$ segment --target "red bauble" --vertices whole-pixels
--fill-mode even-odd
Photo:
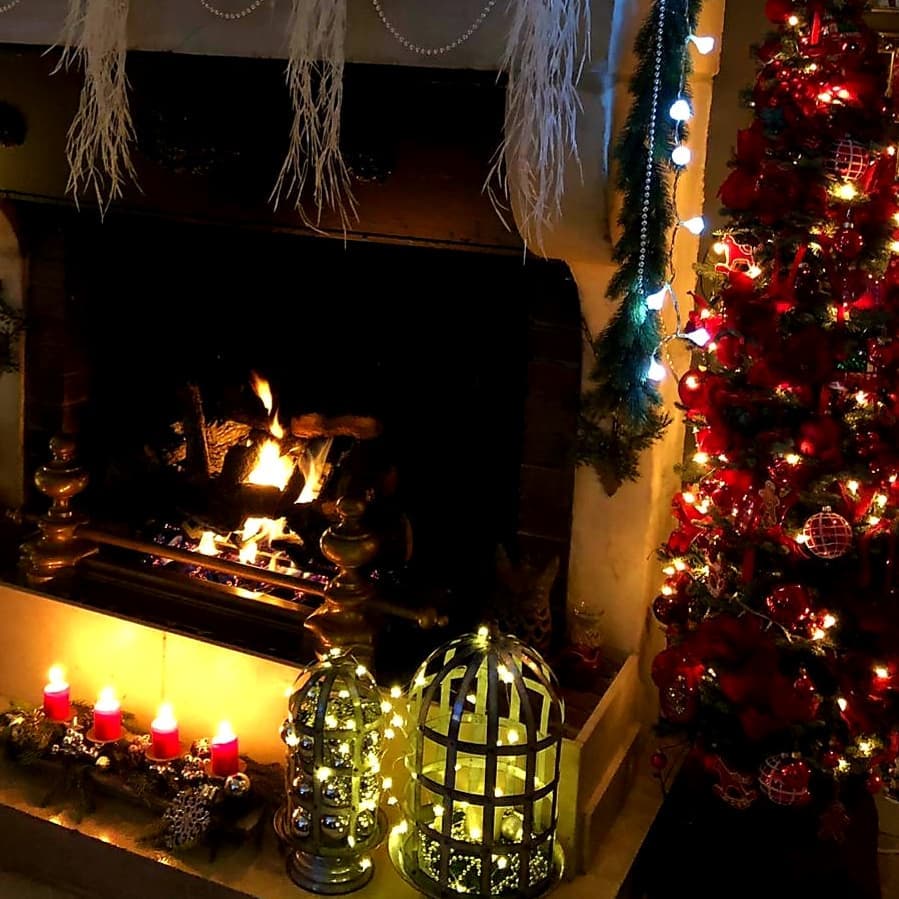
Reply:
[[[759,776],[759,784],[763,793],[775,804],[787,807],[801,806],[809,802],[811,798],[809,787],[811,776],[811,769],[803,759],[784,754],[770,757],[761,765]]]
[[[847,138],[839,141],[833,149],[827,162],[827,170],[833,177],[857,183],[867,172],[873,160],[870,151],[861,144]]]
[[[803,533],[806,539],[805,546],[811,553],[820,558],[830,560],[842,557],[852,545],[853,533],[850,523],[843,517],[833,512],[828,507],[811,517],[805,522]]]
[[[765,601],[769,615],[775,622],[791,630],[798,630],[808,618],[812,611],[810,590],[805,586],[798,584],[786,584],[776,587]]]
[[[689,410],[700,410],[705,406],[708,396],[708,387],[707,383],[708,373],[694,369],[690,369],[681,378],[678,387],[678,393],[682,404]]]
[[[826,768],[835,769],[839,764],[841,757],[840,753],[835,750],[828,750],[821,756],[821,765]]]
[[[738,167],[733,170],[720,187],[718,195],[724,208],[734,211],[743,211],[751,208],[758,199],[759,189],[759,181],[756,173],[742,167]]]
[[[765,7],[765,16],[772,22],[776,24],[784,24],[793,11],[793,4],[792,0],[766,0]]]
[[[653,602],[652,607],[654,615],[661,625],[668,627],[679,625],[684,625],[690,620],[691,604],[689,597],[679,591],[670,595],[660,594]]]
[[[834,247],[837,253],[844,258],[850,260],[857,258],[864,248],[864,239],[859,231],[851,227],[842,229],[838,234],[834,241]]]
[[[653,769],[658,772],[662,771],[668,765],[668,758],[663,752],[659,751],[652,754],[650,762]]]
[[[883,777],[876,771],[871,771],[866,780],[866,788],[870,794],[874,794],[879,793],[883,787]]]

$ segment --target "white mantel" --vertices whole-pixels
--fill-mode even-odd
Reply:
[[[205,9],[199,0],[130,0],[129,39],[134,49],[201,54],[280,58],[286,55],[286,30],[291,0],[265,0],[257,11],[237,21],[222,20]],[[478,69],[497,69],[502,55],[508,23],[507,0],[499,0],[479,30],[467,42],[447,55],[424,58],[404,49],[383,27],[370,0],[348,0],[347,59],[364,63],[418,65]],[[455,39],[477,19],[485,0],[382,0],[382,8],[400,32],[421,46],[441,46]],[[61,0],[21,0],[20,5],[0,17],[0,42],[53,45],[59,38],[66,4]],[[594,62],[607,58],[615,6],[635,6],[618,0],[597,0],[593,4],[593,39]],[[212,4],[225,11],[237,11],[247,6],[247,0],[217,0]]]

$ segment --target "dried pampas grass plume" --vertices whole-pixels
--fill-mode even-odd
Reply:
[[[344,229],[356,216],[356,204],[352,193],[349,174],[340,149],[341,112],[343,95],[344,47],[346,29],[346,0],[293,0],[289,31],[289,48],[287,82],[294,113],[289,149],[271,196],[276,208],[282,197],[294,197],[295,206],[305,225],[316,228],[320,225],[322,209],[326,206],[338,212]],[[303,193],[310,183],[315,210],[313,218],[303,207]]]
[[[511,22],[502,67],[508,77],[504,138],[495,156],[486,185],[487,191],[502,219],[511,184],[518,210],[522,235],[532,238],[541,250],[546,231],[560,217],[566,165],[570,159],[580,166],[576,129],[581,106],[577,85],[589,54],[590,0],[512,0],[510,7]]]
[[[70,0],[62,38],[63,52],[55,71],[79,64],[83,66],[84,80],[77,112],[68,132],[67,155],[70,171],[67,188],[77,200],[84,189],[93,189],[102,213],[113,200],[121,197],[125,179],[136,177],[129,153],[134,132],[129,103],[126,71],[128,0]]]

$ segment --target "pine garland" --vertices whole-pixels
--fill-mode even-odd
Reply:
[[[619,219],[621,231],[613,256],[618,268],[607,289],[607,298],[619,304],[611,322],[593,342],[594,364],[590,376],[591,386],[583,396],[579,435],[579,462],[593,466],[609,496],[625,481],[638,479],[640,453],[661,437],[670,422],[657,389],[648,376],[648,367],[662,340],[660,316],[647,308],[646,297],[666,285],[670,271],[670,232],[675,223],[674,190],[675,167],[670,160],[676,137],[684,133],[668,114],[674,99],[689,96],[684,74],[691,70],[687,40],[695,30],[703,0],[656,0],[635,41],[635,52],[640,61],[628,87],[634,101],[613,154],[618,167],[616,186],[625,199]],[[650,137],[657,51],[660,55],[660,76],[655,127]],[[648,179],[646,162],[652,166]]]

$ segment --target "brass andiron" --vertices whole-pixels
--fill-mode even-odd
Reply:
[[[374,585],[360,570],[374,561],[380,549],[380,542],[376,536],[368,531],[362,522],[366,507],[365,501],[343,496],[337,506],[340,522],[326,530],[320,541],[322,552],[339,570],[325,589],[325,602],[306,619],[304,627],[311,633],[313,649],[319,658],[325,658],[332,649],[339,649],[354,655],[360,661],[370,665],[374,647],[374,625],[370,607],[375,591]]]
[[[71,500],[85,490],[89,480],[88,473],[76,463],[76,445],[74,439],[66,435],[57,435],[50,440],[51,461],[37,470],[34,481],[39,490],[51,499],[50,509],[38,519],[39,534],[21,547],[21,561],[28,586],[40,586],[71,572],[79,561],[97,551],[95,545],[78,537],[76,531],[87,520],[71,508]]]

